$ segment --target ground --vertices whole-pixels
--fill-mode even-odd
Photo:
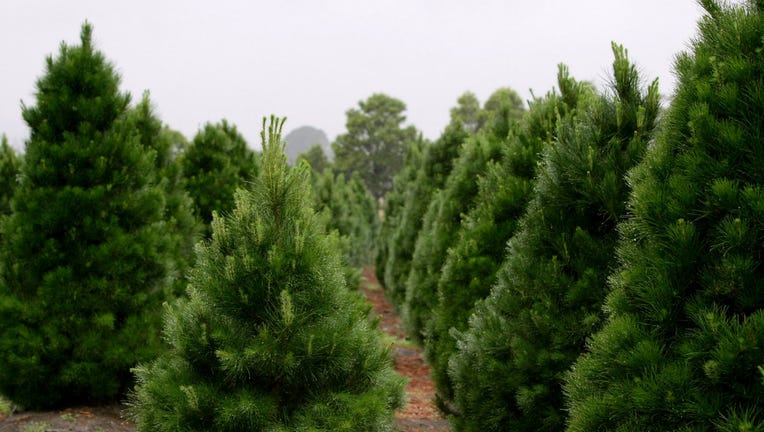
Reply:
[[[380,328],[388,334],[392,343],[396,370],[410,380],[407,389],[408,404],[396,414],[396,424],[401,432],[447,432],[449,428],[448,422],[441,417],[434,405],[434,385],[430,377],[430,369],[424,362],[422,349],[408,341],[397,316],[393,308],[386,298],[375,276],[372,268],[366,268],[363,273],[364,281],[361,289],[374,307],[374,312],[380,316]],[[135,426],[121,416],[124,407],[117,405],[98,407],[76,407],[58,411],[38,412],[15,412],[11,405],[0,398],[0,432],[135,432]]]

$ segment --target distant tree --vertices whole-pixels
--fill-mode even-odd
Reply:
[[[574,115],[579,105],[588,100],[592,92],[590,87],[571,78],[566,67],[561,65],[558,74],[558,85],[561,92],[551,91],[543,98],[534,99],[516,131],[508,135],[500,162],[489,162],[486,170],[478,180],[478,191],[474,206],[464,216],[455,241],[449,250],[438,281],[438,301],[427,329],[426,356],[433,370],[433,377],[437,387],[437,396],[442,410],[447,412],[453,404],[453,387],[448,373],[450,357],[456,352],[456,341],[450,333],[465,330],[475,302],[486,297],[495,280],[497,271],[506,254],[506,243],[515,231],[531,197],[540,155],[545,148],[551,145],[557,134],[557,126],[568,115]]]
[[[46,59],[46,73],[37,81],[36,106],[24,106],[22,114],[31,130],[20,184],[12,202],[14,212],[3,224],[4,241],[0,256],[0,392],[22,406],[33,408],[109,400],[118,397],[133,380],[129,368],[156,355],[159,347],[160,307],[169,284],[173,245],[164,216],[166,199],[163,187],[156,183],[155,151],[141,145],[138,131],[126,118],[130,96],[119,91],[119,78],[113,67],[92,44],[92,27],[86,23],[82,28],[80,46],[62,44],[58,56]]]
[[[725,2],[702,0],[706,13],[700,22],[698,36],[691,42],[690,51],[676,56],[677,87],[659,133],[646,159],[628,174],[633,189],[628,200],[629,217],[619,226],[618,264],[609,278],[611,290],[604,307],[608,314],[606,325],[589,340],[589,351],[575,363],[566,379],[570,431],[618,430],[764,431],[764,383],[755,377],[764,357],[764,134],[764,58],[761,54],[764,31],[764,5],[761,1]]]
[[[250,191],[238,189],[234,210],[214,219],[212,239],[200,246],[188,289],[189,299],[167,310],[165,332],[170,350],[153,363],[136,368],[138,383],[129,405],[139,431],[233,431],[256,430],[281,431],[390,431],[394,409],[402,405],[404,381],[393,372],[388,348],[384,347],[381,333],[373,327],[361,298],[344,285],[336,239],[328,236],[310,205],[306,171],[300,167],[288,169],[280,136],[282,122],[272,120],[267,139],[263,130],[263,166]]]
[[[379,224],[376,202],[357,175],[346,180],[343,174],[336,174],[328,168],[323,173],[313,175],[314,194],[315,202],[314,209],[326,217],[326,225],[329,230],[337,230],[342,240],[342,249],[347,263],[354,267],[360,267],[372,263],[373,257],[374,244]]]
[[[173,278],[176,282],[173,291],[174,296],[183,294],[186,282],[185,275],[194,257],[193,252],[195,243],[201,238],[202,226],[194,214],[194,203],[185,189],[185,183],[179,158],[187,143],[183,135],[164,126],[155,113],[147,91],[138,105],[129,111],[127,119],[131,126],[138,130],[141,144],[147,149],[155,152],[154,164],[159,176],[158,183],[164,188],[166,200],[164,217],[168,225],[167,233],[174,238],[171,244],[175,247],[173,261],[175,265]]]
[[[11,214],[11,199],[17,187],[22,163],[23,159],[18,156],[14,150],[9,144],[6,136],[2,135],[0,142],[0,220],[5,215]],[[0,231],[0,242],[3,234]]]
[[[307,153],[302,153],[297,156],[297,161],[304,160],[308,163],[315,172],[319,173],[323,173],[325,169],[329,167],[329,162],[327,157],[321,145],[317,144],[308,149]]]
[[[407,151],[416,139],[417,131],[413,126],[404,127],[406,105],[399,100],[377,92],[366,100],[359,102],[359,109],[351,109],[347,111],[346,133],[339,135],[332,146],[335,154],[335,166],[337,170],[349,176],[356,172],[362,179],[375,198],[379,199],[392,189],[393,177],[402,168]]]
[[[384,279],[387,296],[398,309],[402,307],[405,297],[407,280],[410,272],[415,243],[423,223],[423,218],[434,193],[443,187],[464,142],[469,136],[460,122],[451,122],[437,141],[425,149],[425,153],[420,165],[415,172],[415,178],[407,186],[404,191],[403,205],[400,216],[391,235],[385,237],[389,252]]]
[[[391,235],[398,229],[404,208],[406,194],[416,179],[425,149],[429,144],[424,140],[420,138],[410,148],[406,155],[403,169],[394,177],[393,189],[384,196],[381,208],[382,219],[376,244],[375,265],[375,273],[386,289],[390,282],[386,276],[391,244]]]
[[[249,149],[245,140],[235,126],[224,120],[216,124],[207,124],[199,131],[183,154],[182,160],[183,172],[186,179],[186,187],[195,204],[197,216],[206,224],[206,234],[209,235],[213,210],[224,214],[233,208],[234,200],[233,196],[236,189],[257,176],[258,168],[255,152]]]
[[[460,96],[457,100],[457,106],[451,108],[450,113],[450,122],[453,124],[459,124],[467,133],[475,134],[482,125],[483,112],[480,106],[480,102],[474,93],[467,91]]]
[[[656,80],[645,93],[640,90],[640,80],[635,66],[629,62],[624,49],[614,45],[615,60],[612,93],[591,101],[582,113],[560,120],[554,144],[544,149],[533,196],[515,234],[508,242],[506,258],[498,272],[498,281],[485,301],[477,304],[466,331],[457,334],[459,352],[451,358],[451,375],[455,388],[456,415],[453,423],[457,431],[558,431],[564,429],[566,414],[563,403],[562,378],[571,365],[584,350],[586,337],[601,324],[607,276],[614,263],[614,247],[617,239],[616,224],[624,215],[628,187],[624,178],[625,172],[641,159],[651,138],[660,106]]]
[[[488,128],[492,130],[494,135],[501,137],[505,137],[509,132],[512,123],[519,121],[525,113],[525,104],[521,97],[512,88],[504,87],[494,91],[485,103],[480,116],[479,129]]]

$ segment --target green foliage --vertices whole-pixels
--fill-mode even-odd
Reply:
[[[379,199],[392,189],[394,176],[402,169],[406,154],[416,138],[417,132],[413,126],[404,127],[406,105],[401,101],[383,94],[378,93],[371,96],[366,100],[359,102],[359,109],[351,109],[347,111],[346,133],[338,136],[332,146],[335,154],[335,169],[349,177],[357,173],[375,198]]]
[[[234,191],[257,176],[258,166],[255,153],[249,149],[245,140],[235,126],[224,120],[216,124],[207,123],[196,135],[184,153],[182,159],[183,173],[186,179],[186,188],[194,202],[197,216],[205,223],[207,237],[211,232],[212,212],[227,213],[234,207]]]
[[[326,225],[329,231],[337,230],[341,240],[343,254],[346,262],[353,267],[359,267],[373,263],[373,251],[379,223],[376,202],[359,178],[355,176],[346,181],[344,174],[336,174],[330,169],[326,169],[322,174],[314,173],[313,178],[315,204],[314,209],[326,216]]]
[[[310,147],[307,152],[299,154],[297,157],[297,161],[304,160],[308,163],[315,172],[322,173],[331,165],[321,145],[317,144]]]
[[[357,294],[345,288],[336,238],[326,235],[319,216],[309,206],[310,195],[304,166],[288,170],[280,136],[282,122],[272,120],[267,139],[263,130],[263,165],[251,191],[238,190],[235,208],[226,216],[215,216],[211,241],[199,245],[188,291],[189,299],[167,309],[164,335],[171,349],[153,363],[135,369],[139,384],[131,396],[130,411],[140,431],[239,431],[243,430],[368,431],[391,431],[392,411],[402,404],[403,381],[392,371],[389,350],[382,346],[381,335],[368,320],[369,309]]]
[[[460,351],[451,360],[457,416],[453,421],[458,431],[491,430],[557,431],[563,429],[566,417],[561,386],[563,374],[583,351],[585,338],[601,323],[601,306],[606,292],[606,278],[611,268],[617,235],[615,225],[625,212],[625,202],[628,190],[624,177],[626,171],[642,158],[652,134],[659,109],[657,80],[642,94],[636,67],[629,62],[624,49],[615,45],[613,94],[587,98],[577,115],[562,118],[558,125],[554,144],[545,148],[532,198],[515,234],[507,243],[507,255],[497,274],[497,282],[486,299],[476,305],[467,330],[455,333]]]
[[[499,137],[506,137],[510,130],[513,123],[520,120],[524,116],[525,110],[524,103],[521,97],[511,88],[505,87],[497,90],[492,94],[485,103],[483,110],[480,116],[480,129],[486,128],[491,130],[493,134]]]
[[[398,229],[404,208],[405,198],[408,190],[415,182],[425,149],[429,145],[420,138],[412,146],[406,156],[403,169],[395,176],[393,188],[383,199],[382,212],[382,220],[378,236],[375,261],[375,274],[386,288],[390,282],[386,277],[391,242],[389,240],[394,232]]]
[[[653,430],[658,424],[662,430],[733,431],[764,430],[764,383],[755,377],[764,351],[764,241],[764,89],[761,78],[764,74],[764,3],[750,1],[743,7],[703,0],[708,15],[701,20],[699,37],[692,42],[691,51],[677,56],[678,87],[653,148],[643,162],[628,174],[633,189],[627,203],[631,214],[619,227],[618,268],[610,277],[611,291],[606,300],[607,324],[589,341],[589,353],[579,359],[566,379],[571,431],[612,430]]]
[[[394,231],[388,236],[381,238],[388,243],[388,260],[385,267],[384,280],[387,296],[396,307],[400,308],[404,302],[406,290],[406,284],[410,271],[417,236],[420,232],[428,205],[435,191],[443,187],[461,148],[468,135],[459,123],[451,123],[437,141],[425,149],[424,157],[419,167],[415,170],[415,178],[405,187],[402,210]]]
[[[48,57],[44,76],[37,81],[36,106],[23,108],[23,116],[31,130],[20,184],[12,201],[14,212],[3,224],[4,241],[0,259],[0,391],[21,406],[38,407],[115,399],[131,382],[130,366],[156,355],[160,340],[156,336],[160,321],[159,307],[169,286],[174,246],[164,219],[166,201],[163,186],[156,184],[155,151],[142,147],[138,131],[127,118],[129,95],[119,92],[119,78],[111,64],[93,46],[91,25],[83,25],[80,46],[61,45],[58,57]]]
[[[175,282],[172,295],[181,295],[185,289],[185,275],[193,261],[194,245],[199,239],[202,226],[193,213],[194,204],[185,189],[185,183],[182,173],[182,166],[178,157],[187,143],[180,133],[165,127],[155,113],[147,91],[138,105],[129,111],[127,121],[139,132],[141,144],[147,149],[155,151],[154,165],[160,176],[160,185],[164,188],[166,202],[164,215],[167,225],[167,234],[172,237],[174,270],[172,269]]]
[[[14,150],[8,143],[6,136],[4,134],[0,140],[0,218],[11,213],[11,201],[13,194],[17,187],[19,180],[19,176],[23,159],[18,156]]]
[[[478,193],[473,206],[463,218],[455,241],[449,250],[438,283],[438,302],[427,330],[426,353],[428,361],[432,367],[441,407],[445,412],[452,403],[453,392],[448,373],[449,358],[456,350],[456,341],[449,333],[452,328],[464,332],[475,302],[487,296],[499,265],[505,256],[506,242],[515,231],[518,219],[523,213],[530,198],[539,155],[554,139],[558,122],[575,109],[580,100],[586,100],[591,90],[568,76],[567,68],[560,66],[558,77],[559,87],[565,93],[561,96],[551,91],[545,98],[533,100],[517,131],[508,135],[506,141],[502,146],[503,155],[500,162],[493,161],[488,163],[486,171],[478,180]]]
[[[422,227],[417,236],[411,263],[411,269],[406,281],[405,298],[403,305],[403,319],[411,337],[419,341],[423,340],[423,332],[437,302],[437,284],[448,249],[454,242],[461,220],[461,215],[471,208],[478,191],[477,177],[485,171],[489,161],[500,159],[506,135],[503,130],[489,129],[469,138],[465,143],[447,178],[443,189],[436,191],[429,203],[423,219]]]
[[[451,108],[450,113],[450,120],[451,124],[461,125],[462,129],[471,134],[475,133],[481,128],[483,121],[484,113],[480,106],[480,103],[475,94],[469,91],[467,91],[460,96],[457,100],[457,106]]]

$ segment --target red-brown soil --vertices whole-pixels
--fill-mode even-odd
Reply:
[[[386,297],[374,274],[373,268],[366,268],[363,273],[365,280],[361,288],[374,308],[374,312],[381,317],[380,328],[395,340],[392,350],[395,358],[395,367],[398,372],[409,379],[407,391],[408,402],[404,409],[396,413],[396,424],[401,432],[447,432],[449,428],[448,422],[441,417],[434,405],[434,385],[430,376],[430,370],[423,360],[423,352],[421,348],[407,342],[398,317]],[[121,416],[122,406],[113,405],[102,407],[77,407],[59,411],[15,413],[7,416],[0,415],[0,432],[135,432],[135,426]]]
[[[406,342],[406,337],[399,319],[392,306],[385,296],[372,268],[366,267],[363,273],[365,280],[362,284],[361,290],[367,297],[369,301],[374,307],[374,312],[379,315],[381,319],[380,326],[383,331],[393,337],[396,342],[393,346],[393,352],[395,360],[395,369],[402,375],[410,380],[406,390],[408,402],[404,409],[396,413],[396,422],[400,430],[404,432],[445,432],[449,430],[449,424],[439,413],[434,404],[435,390],[429,367],[424,361],[422,348]]]

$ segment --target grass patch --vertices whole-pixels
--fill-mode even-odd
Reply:
[[[0,396],[0,416],[7,416],[11,414],[12,412],[12,406],[13,406],[11,402],[2,396]]]
[[[19,430],[21,432],[46,432],[50,426],[47,422],[32,422],[20,427]]]

